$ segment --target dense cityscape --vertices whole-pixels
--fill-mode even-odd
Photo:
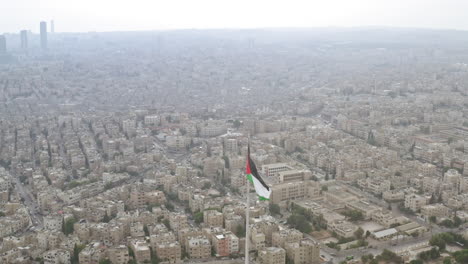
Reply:
[[[54,33],[53,23],[40,22],[39,35],[26,30],[0,37],[0,263],[28,264],[241,263],[245,261],[245,241],[249,241],[249,263],[270,264],[369,263],[468,263],[468,31],[380,28],[324,29],[191,30],[141,32],[75,33]],[[246,190],[246,158],[249,143],[251,156],[264,180],[271,188],[270,200],[259,200],[252,185]],[[248,227],[246,223],[246,194],[250,196]]]

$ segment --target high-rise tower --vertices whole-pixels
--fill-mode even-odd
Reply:
[[[4,35],[0,35],[0,54],[6,53],[6,37]]]
[[[28,46],[28,36],[27,38],[28,33],[27,30],[21,30],[20,33],[21,45],[21,49],[23,50],[27,50]]]
[[[48,49],[47,48],[47,23],[43,21],[41,22],[40,23],[40,29],[41,47],[44,50]]]

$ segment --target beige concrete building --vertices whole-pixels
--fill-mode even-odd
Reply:
[[[258,263],[261,264],[285,264],[286,262],[286,251],[282,248],[273,247],[270,247],[263,249],[258,252]]]
[[[291,182],[287,183],[277,184],[271,187],[272,191],[271,198],[271,202],[275,204],[291,200],[302,199],[309,197],[318,197],[320,190],[320,184],[316,182]]]
[[[426,198],[423,197],[416,194],[409,194],[405,196],[405,200],[404,204],[406,208],[410,209],[415,212],[419,210],[422,206],[426,205],[427,201]]]
[[[70,258],[70,252],[67,251],[62,249],[54,249],[56,250],[51,250],[44,253],[43,256],[44,264],[69,264],[71,263]]]
[[[285,244],[286,255],[288,259],[292,260],[296,264],[317,264],[321,263],[320,256],[320,243],[311,240],[305,239],[299,242],[289,243]]]
[[[436,217],[449,217],[449,208],[442,204],[432,204],[428,205],[425,205],[421,207],[421,214],[427,217],[435,216]]]
[[[119,245],[119,246],[112,247],[108,249],[108,254],[110,261],[114,264],[127,264],[130,259],[127,246],[123,245]]]
[[[188,227],[187,215],[183,214],[170,213],[169,219],[170,225],[172,230],[177,233],[180,230]]]
[[[151,253],[149,245],[145,241],[141,240],[135,240],[130,243],[130,246],[134,252],[135,256],[135,260],[139,263],[142,263],[146,261],[151,261]]]
[[[306,180],[306,175],[305,171],[299,170],[289,170],[287,171],[283,171],[278,173],[279,182],[284,183],[295,182],[302,181]]]
[[[371,219],[372,215],[381,210],[382,209],[378,207],[373,205],[369,202],[365,200],[361,200],[357,201],[353,201],[346,203],[346,208],[353,210],[360,211],[366,220]]]
[[[266,247],[266,237],[264,233],[263,233],[259,230],[255,228],[254,228],[252,229],[251,230],[251,235],[250,240],[251,238],[250,249],[253,250],[260,250]]]
[[[187,252],[192,259],[198,259],[209,258],[211,255],[211,245],[209,239],[205,236],[199,236],[195,237],[191,237],[187,240],[186,249]]]
[[[168,242],[158,243],[154,248],[157,254],[158,258],[169,263],[181,263],[181,245],[176,241],[174,242]]]
[[[339,236],[347,238],[353,237],[355,232],[358,228],[357,226],[347,221],[333,221],[335,222],[331,222],[328,226],[328,230],[332,232],[336,232]]]
[[[286,163],[275,163],[273,164],[267,164],[262,166],[262,171],[265,176],[273,178],[278,177],[278,174],[281,172],[292,170],[294,169]]]
[[[207,210],[203,212],[204,224],[209,227],[223,227],[224,217],[222,213],[216,210]]]
[[[284,248],[286,243],[289,243],[298,242],[303,238],[303,234],[299,231],[294,229],[284,229],[286,230],[281,230],[273,233],[272,236],[272,246],[275,247],[279,247]]]
[[[94,242],[96,243],[91,243],[86,246],[79,254],[79,264],[98,264],[101,260],[105,259],[105,248],[103,244],[99,242]]]

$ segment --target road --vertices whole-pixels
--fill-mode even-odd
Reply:
[[[30,189],[26,187],[20,182],[19,177],[17,177],[10,172],[8,174],[11,180],[15,185],[15,188],[20,197],[24,200],[24,204],[28,209],[29,214],[31,218],[32,224],[34,226],[40,229],[43,225],[43,220],[41,215],[40,214],[38,205]]]

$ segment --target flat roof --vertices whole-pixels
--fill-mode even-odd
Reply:
[[[392,235],[398,232],[397,229],[393,228],[389,228],[391,229],[388,229],[380,231],[374,233],[374,236],[377,238],[382,238],[387,236]]]

